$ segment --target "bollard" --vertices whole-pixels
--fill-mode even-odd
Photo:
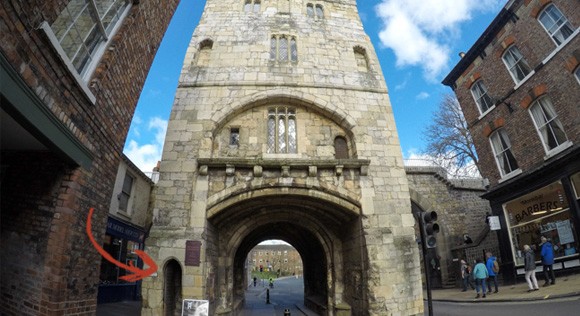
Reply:
[[[291,314],[289,309],[285,309],[284,312],[284,316],[290,316]]]
[[[270,294],[269,289],[267,289],[266,294],[266,304],[270,304]]]

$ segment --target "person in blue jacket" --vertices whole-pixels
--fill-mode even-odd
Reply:
[[[494,293],[498,293],[498,289],[497,274],[499,271],[496,269],[494,269],[494,262],[497,260],[495,256],[493,256],[491,252],[487,252],[486,255],[487,260],[486,262],[486,266],[489,276],[489,280],[487,284],[488,288],[488,293],[492,294],[491,293],[491,284],[493,281],[495,288],[495,289]]]
[[[546,237],[542,236],[541,239],[542,243],[541,248],[541,259],[543,267],[543,271],[545,279],[544,287],[550,285],[550,284],[555,285],[555,275],[553,270],[554,258],[553,245]]]
[[[480,298],[480,289],[481,287],[482,297],[486,299],[486,280],[489,276],[486,266],[484,264],[482,259],[477,259],[477,263],[473,269],[472,273],[475,280],[476,286],[476,290],[477,294],[476,298]]]

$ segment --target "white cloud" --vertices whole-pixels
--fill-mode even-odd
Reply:
[[[162,150],[167,128],[168,121],[158,117],[154,117],[149,120],[148,127],[149,134],[153,134],[149,144],[139,144],[136,140],[132,139],[130,140],[124,150],[125,155],[141,170],[144,172],[151,172],[161,158]]]
[[[422,92],[420,92],[416,97],[417,100],[424,100],[430,97],[430,94],[424,91]]]
[[[452,43],[460,36],[460,24],[471,19],[473,13],[479,11],[497,11],[506,0],[383,0],[380,4],[375,7],[377,15],[383,22],[383,26],[379,34],[379,38],[382,44],[393,50],[397,60],[397,66],[419,66],[423,68],[424,74],[427,79],[433,81],[448,67],[449,57]]]

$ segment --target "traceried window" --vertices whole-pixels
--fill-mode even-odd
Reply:
[[[354,52],[355,58],[357,65],[357,70],[363,72],[368,72],[369,68],[368,63],[368,61],[365,49],[357,46],[358,47],[354,47]]]
[[[68,60],[76,70],[82,79],[86,80],[96,66],[96,63],[103,53],[106,45],[128,11],[130,4],[130,0],[71,0],[50,27],[43,25],[41,26],[55,46],[58,45],[62,49]]]
[[[500,172],[502,177],[507,175],[518,169],[518,165],[516,160],[511,150],[511,144],[505,130],[499,129],[491,135],[490,139],[495,158]]]
[[[545,96],[534,102],[530,108],[530,112],[545,149],[548,152],[558,147],[568,140],[562,124],[558,117],[558,116],[554,109],[551,101],[549,97]]]
[[[507,49],[502,58],[504,62],[516,84],[523,80],[531,71],[530,67],[519,50],[515,45],[513,45]]]
[[[267,138],[267,149],[268,153],[297,153],[296,112],[294,108],[284,107],[277,107],[268,109]]]
[[[290,61],[293,62],[297,62],[298,60],[297,42],[295,36],[281,35],[273,35],[270,40],[270,60],[276,60],[280,62],[286,62]]]
[[[256,13],[260,12],[261,4],[261,0],[246,0],[244,4],[244,12],[249,13],[253,12]]]
[[[539,16],[538,19],[542,25],[548,33],[556,43],[557,45],[561,45],[568,37],[574,33],[574,30],[572,26],[558,8],[553,4],[549,4],[542,12]]]
[[[488,94],[487,89],[482,80],[478,80],[472,85],[471,89],[472,95],[475,100],[479,110],[481,114],[486,112],[494,105],[492,98]]]

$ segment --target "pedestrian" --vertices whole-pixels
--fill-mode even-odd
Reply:
[[[495,289],[494,293],[498,293],[498,288],[497,275],[499,272],[499,265],[495,256],[493,256],[491,252],[487,252],[486,255],[487,260],[486,263],[486,267],[488,272],[489,278],[489,280],[487,284],[488,288],[488,293],[491,294],[491,284],[493,281],[495,288]]]
[[[527,243],[524,247],[524,262],[525,278],[528,284],[529,289],[528,292],[539,290],[537,281],[536,276],[536,271],[535,256],[534,252]]]
[[[543,235],[541,238],[542,243],[541,248],[541,259],[543,267],[543,271],[545,279],[544,287],[550,285],[550,284],[555,285],[555,277],[553,269],[554,259],[553,244]]]
[[[468,291],[467,290],[467,286],[469,285],[470,286],[472,290],[476,288],[474,286],[471,282],[471,267],[463,260],[461,260],[461,273],[463,288],[462,292]]]
[[[254,287],[256,287],[257,281],[257,277],[254,277],[253,279],[253,283]]]
[[[482,297],[485,298],[486,296],[486,280],[489,276],[488,271],[486,267],[483,263],[483,259],[477,259],[477,263],[473,269],[473,275],[475,280],[476,288],[477,295],[476,298],[480,298],[480,289],[481,287]]]

